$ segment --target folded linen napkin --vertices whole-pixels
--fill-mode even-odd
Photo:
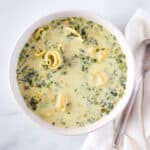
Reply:
[[[123,140],[122,150],[150,150],[150,101],[149,96],[150,98],[149,88],[148,86],[150,82],[150,72],[148,72],[145,77],[144,87],[145,91],[144,93],[145,97],[142,97],[142,94],[143,84],[140,85],[140,89],[130,117],[128,123],[126,131]],[[126,27],[125,32],[125,36],[130,46],[133,51],[134,57],[135,57],[136,71],[141,71],[141,62],[142,64],[141,58],[144,51],[144,48],[140,49],[140,50],[137,48],[140,43],[144,40],[150,38],[150,15],[149,15],[141,9],[140,8],[130,20]],[[105,126],[89,134],[82,148],[82,150],[112,150],[113,139],[118,120],[119,120],[119,115],[118,118],[115,120],[109,123]]]

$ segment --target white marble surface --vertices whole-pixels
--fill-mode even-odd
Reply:
[[[12,49],[19,35],[23,32],[25,28],[29,25],[35,20],[44,15],[53,11],[59,10],[70,9],[85,9],[95,11],[105,18],[111,21],[116,25],[123,31],[124,28],[128,20],[132,15],[136,9],[140,7],[150,12],[150,0],[86,0],[0,0],[0,69],[0,132],[0,150],[35,150],[33,149],[40,150],[79,150],[86,137],[86,135],[71,137],[62,136],[50,133],[46,130],[43,129],[34,123],[27,117],[22,112],[18,107],[16,103],[10,88],[8,76],[8,70],[10,58],[13,49]]]

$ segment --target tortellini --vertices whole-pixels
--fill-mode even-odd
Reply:
[[[36,57],[45,56],[43,57],[44,59],[44,65],[48,66],[47,67],[47,68],[52,69],[57,69],[60,65],[61,67],[62,62],[62,58],[61,53],[63,52],[63,48],[62,44],[59,44],[57,48],[57,50],[53,49],[47,50],[36,49],[34,53],[34,54]]]
[[[93,57],[97,59],[99,61],[97,62],[101,62],[108,56],[109,52],[109,49],[105,48],[104,48],[90,47],[88,51],[88,52],[91,58],[92,57]]]
[[[46,50],[42,50],[38,49],[37,51],[36,49],[34,55],[38,57],[41,56],[43,56],[45,54]]]
[[[100,71],[94,71],[96,72],[92,72],[90,75],[90,81],[93,86],[103,86],[105,83],[106,85],[106,83],[108,79],[105,73]]]
[[[60,52],[64,52],[63,45],[62,44],[58,44],[58,49]]]
[[[43,26],[35,30],[35,32],[33,34],[34,39],[36,40],[40,40],[42,34],[45,30],[49,29],[49,26]]]
[[[102,62],[108,55],[109,51],[107,48],[105,48],[99,52],[97,56],[98,62]]]
[[[66,99],[65,95],[61,94],[59,94],[57,98],[56,107],[56,111],[61,112],[65,112],[66,108],[67,99]]]
[[[44,57],[45,63],[48,67],[48,68],[54,70],[52,69],[56,69],[62,65],[62,59],[61,54],[57,51],[52,49],[48,51],[47,51]]]
[[[66,35],[71,35],[71,34],[75,36],[75,37],[79,37],[78,38],[82,43],[83,41],[83,40],[80,34],[75,30],[69,27],[65,27],[65,31]]]

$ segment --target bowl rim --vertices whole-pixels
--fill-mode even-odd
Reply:
[[[10,62],[9,69],[9,78],[12,91],[17,103],[20,107],[21,109],[30,119],[44,128],[45,128],[52,132],[57,133],[64,135],[77,135],[91,132],[103,126],[109,122],[113,120],[123,111],[129,100],[134,84],[134,75],[135,71],[134,64],[134,58],[132,54],[131,50],[126,41],[125,38],[121,32],[111,23],[100,17],[100,15],[94,12],[89,11],[85,10],[67,10],[63,11],[57,11],[49,14],[38,19],[28,26],[18,39],[13,49],[13,51]],[[122,49],[126,56],[127,68],[127,76],[126,87],[125,92],[123,96],[114,108],[109,114],[105,116],[101,119],[89,125],[85,125],[84,127],[74,128],[62,128],[54,126],[51,125],[41,119],[32,112],[26,105],[21,94],[17,83],[16,76],[16,70],[18,58],[19,55],[22,47],[23,47],[25,43],[31,35],[34,30],[38,27],[55,19],[67,17],[72,17],[70,16],[82,17],[95,22],[101,25],[114,35],[115,35]]]

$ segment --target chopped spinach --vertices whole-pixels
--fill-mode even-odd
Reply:
[[[45,87],[49,88],[50,86],[50,82],[45,80],[40,80],[36,82],[36,86],[40,88]]]
[[[30,105],[33,111],[34,109],[34,112],[37,108],[37,104],[38,106],[39,101],[33,97],[32,97],[30,101]]]
[[[33,86],[33,83],[36,82],[39,76],[39,74],[35,69],[31,68],[29,68],[28,66],[22,69],[23,78],[21,79],[20,80],[25,82],[29,84],[31,86]]]
[[[111,94],[116,97],[118,95],[116,91],[110,91]]]

